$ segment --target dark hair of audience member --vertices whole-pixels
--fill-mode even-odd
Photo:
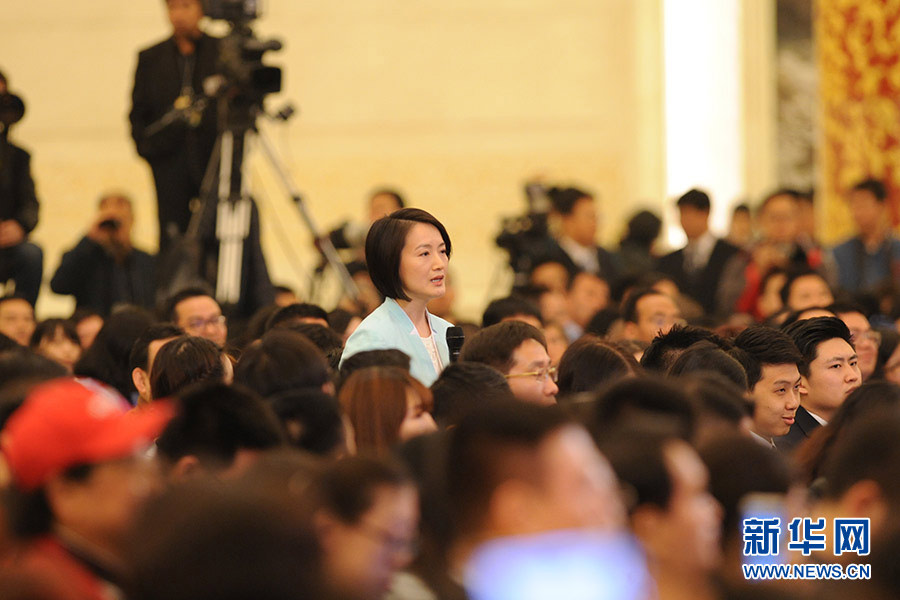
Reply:
[[[442,430],[454,426],[466,415],[478,407],[500,401],[513,401],[514,397],[506,380],[500,372],[486,364],[474,362],[457,362],[451,364],[444,369],[430,388],[433,396],[433,417]]]
[[[271,316],[278,311],[281,307],[275,304],[269,304],[258,309],[249,319],[239,339],[235,340],[235,346],[242,349],[261,337],[268,329],[267,324]]]
[[[527,299],[513,295],[491,301],[486,308],[482,317],[482,329],[501,322],[505,319],[521,315],[529,316],[535,318],[538,322],[542,322],[540,310],[535,303]]]
[[[710,330],[696,326],[675,324],[668,333],[656,336],[644,352],[641,359],[641,365],[645,370],[660,373],[666,373],[671,365],[682,351],[701,341],[709,341],[721,348],[727,350],[730,344]]]
[[[763,446],[753,439],[736,433],[729,435],[722,435],[699,445],[698,452],[708,469],[710,492],[723,507],[722,532],[722,543],[725,549],[740,541],[741,502],[751,493],[777,494],[783,495],[788,492],[792,482],[791,470],[783,455]]]
[[[659,235],[662,222],[658,216],[649,210],[641,210],[633,215],[629,220],[627,224],[627,229],[621,240],[620,245],[625,245],[632,244],[649,250],[653,243]]]
[[[735,430],[740,428],[744,419],[751,417],[752,408],[745,396],[745,391],[732,381],[720,373],[712,371],[697,371],[679,378],[677,382],[687,396],[693,400],[697,411],[697,435],[695,439],[700,436],[702,430],[720,429],[724,425]]]
[[[810,316],[810,313],[820,313],[821,311],[830,312],[829,310],[823,307],[810,307],[804,309],[793,311],[788,311],[780,325],[781,331],[786,331],[788,327],[800,321],[807,320],[811,318],[819,318],[823,315]]]
[[[289,444],[294,448],[317,455],[326,456],[336,456],[346,451],[346,443],[340,407],[337,401],[330,395],[320,390],[312,389],[281,392],[266,399],[279,420]]]
[[[327,362],[321,351],[305,336],[289,329],[277,328],[267,332],[245,350],[235,369],[235,381],[245,385],[265,398],[281,392],[303,389],[321,389],[331,382]]]
[[[66,319],[58,318],[52,318],[38,322],[32,335],[30,342],[30,347],[36,350],[44,339],[54,340],[60,332],[61,333],[80,348],[80,341],[78,337],[77,331],[74,323]]]
[[[128,562],[132,567],[128,597],[137,600],[233,600],[249,598],[272,600],[322,599],[333,600],[322,579],[321,548],[308,513],[279,497],[263,494],[247,485],[223,485],[219,482],[204,480],[173,486],[158,498],[151,500],[139,517],[133,533]]]
[[[700,341],[685,349],[671,365],[668,371],[668,376],[677,377],[700,371],[709,371],[719,373],[741,389],[745,390],[749,389],[747,375],[741,363],[733,357],[711,342],[707,341]]]
[[[92,344],[82,355],[74,367],[74,376],[94,378],[114,388],[131,402],[136,394],[128,362],[131,349],[135,341],[153,322],[152,316],[146,310],[136,307],[126,307],[115,311],[107,318]]]
[[[370,192],[368,196],[370,201],[378,196],[388,196],[394,199],[397,205],[397,208],[405,208],[406,204],[402,194],[396,189],[388,187],[380,187]]]
[[[576,204],[579,200],[585,199],[592,199],[592,194],[584,190],[573,187],[552,187],[547,190],[547,194],[552,204],[553,210],[562,215],[568,215],[573,211]]]
[[[160,315],[163,320],[170,322],[177,322],[176,306],[183,301],[195,297],[205,296],[214,297],[213,292],[208,288],[199,286],[195,286],[182,289],[169,297],[164,303]]]
[[[671,428],[676,435],[685,440],[691,440],[695,434],[696,408],[680,386],[673,382],[658,377],[642,376],[621,379],[605,389],[599,394],[595,407],[591,429],[596,439],[602,439],[607,432],[626,426],[631,421],[636,420],[662,423]]]
[[[161,346],[152,365],[150,376],[150,382],[152,398],[157,399],[173,396],[190,385],[201,382],[223,382],[225,375],[224,361],[228,359],[214,342],[201,337],[184,335],[170,341]]]
[[[496,488],[511,479],[530,481],[540,480],[545,474],[535,469],[538,447],[550,434],[569,422],[568,417],[556,407],[516,403],[498,403],[482,407],[463,418],[457,426],[449,432],[450,438],[447,457],[447,489],[455,536],[466,536],[478,530],[486,513],[486,508]]]
[[[360,316],[343,308],[336,308],[328,313],[328,322],[333,330],[341,336],[344,336],[352,320]]]
[[[356,524],[375,503],[375,495],[379,488],[385,486],[395,488],[414,486],[414,481],[406,470],[399,464],[390,460],[366,456],[354,456],[341,459],[327,468],[319,479],[318,486],[321,494],[322,508],[344,523],[351,525]]]
[[[33,387],[45,381],[67,376],[68,372],[63,366],[47,358],[37,354],[16,344],[17,350],[0,353],[0,432],[10,416],[23,402]]]
[[[176,415],[169,423],[158,438],[156,445],[160,457],[168,466],[173,466],[183,457],[193,455],[207,465],[227,468],[232,464],[239,450],[266,450],[283,445],[285,439],[277,418],[271,408],[251,390],[239,385],[226,385],[220,382],[204,382],[184,389],[178,394]]]
[[[836,315],[846,313],[857,312],[869,318],[866,308],[856,302],[841,300],[837,300],[824,308]]]
[[[886,330],[880,330],[882,336],[882,340],[879,346],[875,370],[871,376],[872,380],[885,378],[885,368],[888,361],[894,353],[900,343],[900,335],[896,331]]]
[[[321,320],[328,324],[328,314],[324,309],[317,305],[306,303],[296,303],[277,309],[269,318],[264,329],[269,330],[281,324],[293,322],[301,322],[311,319]]]
[[[585,328],[585,333],[591,334],[601,338],[608,335],[613,324],[621,318],[621,316],[617,308],[613,307],[606,307],[596,312],[590,319]]]
[[[663,293],[648,287],[640,287],[632,290],[622,301],[621,313],[622,319],[626,322],[636,323],[638,319],[637,310],[637,303],[643,298],[652,295],[659,295],[666,296]]]
[[[748,327],[735,338],[734,345],[740,351],[731,353],[742,365],[746,373],[748,388],[752,390],[762,377],[762,366],[770,365],[794,364],[798,366],[803,362],[803,358],[790,336],[783,332],[763,325]]]
[[[433,407],[432,393],[406,371],[395,367],[371,367],[354,372],[341,388],[338,398],[344,414],[352,424],[357,452],[386,456],[400,440],[400,428],[407,414],[409,403],[408,394],[412,393],[417,404],[416,410],[430,412]]]
[[[598,441],[598,446],[602,454],[606,457],[626,492],[626,507],[630,515],[639,507],[649,505],[665,510],[668,506],[675,488],[666,463],[665,450],[667,444],[681,437],[673,434],[664,423],[649,424],[639,418],[620,429],[611,433]]]
[[[149,357],[149,346],[154,341],[182,336],[184,332],[181,328],[171,323],[155,323],[146,328],[144,332],[136,339],[129,353],[129,369],[133,371],[136,368],[147,370]]]
[[[396,367],[409,372],[410,364],[410,357],[399,349],[384,349],[382,350],[373,350],[363,351],[353,355],[344,360],[340,367],[338,391],[354,372],[361,369],[378,366],[387,367]]]
[[[273,329],[284,329],[296,332],[306,337],[322,352],[332,372],[337,373],[343,349],[343,339],[332,329],[318,323],[304,322],[282,322]]]
[[[513,355],[515,349],[528,339],[532,339],[538,342],[546,349],[546,341],[542,332],[531,325],[520,321],[506,321],[483,329],[473,336],[467,339],[463,345],[460,356],[460,361],[470,361],[484,363],[504,373],[508,372],[512,368],[514,360]]]
[[[619,379],[631,375],[633,371],[628,361],[616,348],[592,335],[585,335],[571,344],[562,355],[558,368],[558,399],[565,401],[565,396],[582,392],[594,391]]]
[[[862,180],[855,184],[852,189],[855,191],[865,191],[870,193],[879,203],[883,203],[887,198],[887,188],[882,180],[869,177]]]
[[[900,430],[900,413],[893,407],[889,410],[873,410],[848,426],[846,431],[837,437],[822,465],[820,474],[824,479],[820,489],[826,499],[839,499],[858,482],[870,481],[877,485],[889,512],[895,513],[900,505]]]
[[[798,279],[809,276],[814,276],[820,279],[829,287],[825,278],[818,270],[806,267],[801,268],[792,268],[787,270],[787,277],[780,291],[781,299],[785,306],[788,306],[788,301],[790,297],[792,286]]]
[[[77,326],[82,321],[91,317],[100,317],[102,320],[102,315],[95,310],[87,307],[76,307],[68,319],[70,321]]]
[[[443,241],[447,257],[451,256],[451,241],[445,228],[436,218],[426,211],[415,208],[403,208],[377,220],[372,224],[367,235],[365,245],[365,254],[370,277],[374,285],[382,296],[401,300],[410,300],[404,291],[400,275],[400,258],[409,231],[418,223],[430,225],[437,229]]]
[[[821,474],[822,465],[828,458],[837,440],[846,432],[848,427],[870,414],[877,413],[885,414],[892,413],[900,414],[900,386],[886,381],[868,381],[849,394],[828,424],[815,430],[808,440],[795,451],[794,459],[808,483],[815,481]]]
[[[607,343],[621,354],[629,364],[634,374],[638,374],[645,373],[637,357],[643,354],[649,343],[640,340],[620,339],[621,340],[609,341]]]
[[[809,376],[809,364],[816,359],[819,344],[828,340],[837,338],[842,339],[853,347],[850,331],[844,323],[836,317],[815,317],[815,318],[798,321],[783,329],[784,333],[791,337],[802,356],[803,360],[798,367],[802,376]]]

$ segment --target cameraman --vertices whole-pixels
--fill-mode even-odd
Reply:
[[[201,183],[217,137],[216,106],[212,102],[203,111],[197,110],[199,98],[203,97],[202,81],[215,73],[220,41],[199,29],[204,13],[202,0],[166,0],[167,16],[172,28],[172,37],[140,52],[135,75],[130,115],[131,131],[138,154],[148,162],[152,171],[157,193],[160,255],[164,255],[173,240],[187,230],[191,215],[189,205],[191,200],[198,197]],[[182,118],[174,119],[161,129],[153,126],[176,109],[182,111]]]
[[[133,247],[131,237],[133,222],[133,210],[131,200],[122,193],[109,193],[100,198],[98,213],[87,233],[76,246],[63,255],[62,260],[51,281],[51,288],[55,293],[75,295],[77,308],[88,308],[105,317],[117,303],[127,303],[152,308],[155,294],[154,257],[143,251]]]

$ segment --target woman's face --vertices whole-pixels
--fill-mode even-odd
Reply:
[[[446,272],[449,259],[444,242],[437,228],[426,223],[415,223],[408,232],[401,254],[399,273],[404,292],[410,299],[427,302],[431,299],[441,297],[446,292],[445,282]]]
[[[407,389],[407,407],[404,419],[401,423],[399,431],[399,438],[401,442],[418,436],[423,435],[437,431],[438,428],[431,414],[425,410],[421,398],[411,389]]]
[[[37,351],[40,354],[62,365],[71,373],[75,364],[81,356],[81,348],[79,344],[68,338],[61,328],[57,328],[52,337],[46,337],[40,341]]]

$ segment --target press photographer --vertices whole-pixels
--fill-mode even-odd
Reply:
[[[131,200],[123,193],[109,193],[100,198],[96,214],[88,231],[76,246],[63,255],[62,260],[51,281],[51,288],[55,293],[74,295],[77,308],[88,308],[104,316],[108,315],[115,305],[121,303],[135,304],[149,308],[153,307],[155,284],[155,260],[151,255],[133,246],[131,237],[134,217]]]
[[[196,106],[197,100],[204,97],[203,84],[205,79],[216,74],[220,40],[203,32],[200,27],[205,12],[201,0],[166,0],[167,15],[172,29],[171,37],[140,52],[134,82],[130,115],[131,131],[138,154],[147,161],[152,171],[157,193],[160,254],[164,253],[173,241],[186,232],[191,217],[190,202],[199,195],[200,187],[218,133],[215,102],[206,103],[203,111]]]

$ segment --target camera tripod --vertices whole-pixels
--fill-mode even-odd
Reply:
[[[296,207],[307,229],[318,242],[319,251],[338,276],[343,291],[355,301],[359,299],[359,291],[330,240],[320,234],[314,219],[296,185],[265,134],[257,127],[257,119],[261,112],[256,106],[244,107],[237,111],[226,103],[220,115],[220,128],[201,186],[198,200],[192,208],[192,215],[185,237],[188,258],[179,264],[169,286],[174,290],[188,286],[200,279],[215,286],[215,298],[224,307],[234,307],[241,303],[248,274],[245,267],[266,269],[259,245],[259,214],[249,186],[248,159],[254,145],[258,147]]]

